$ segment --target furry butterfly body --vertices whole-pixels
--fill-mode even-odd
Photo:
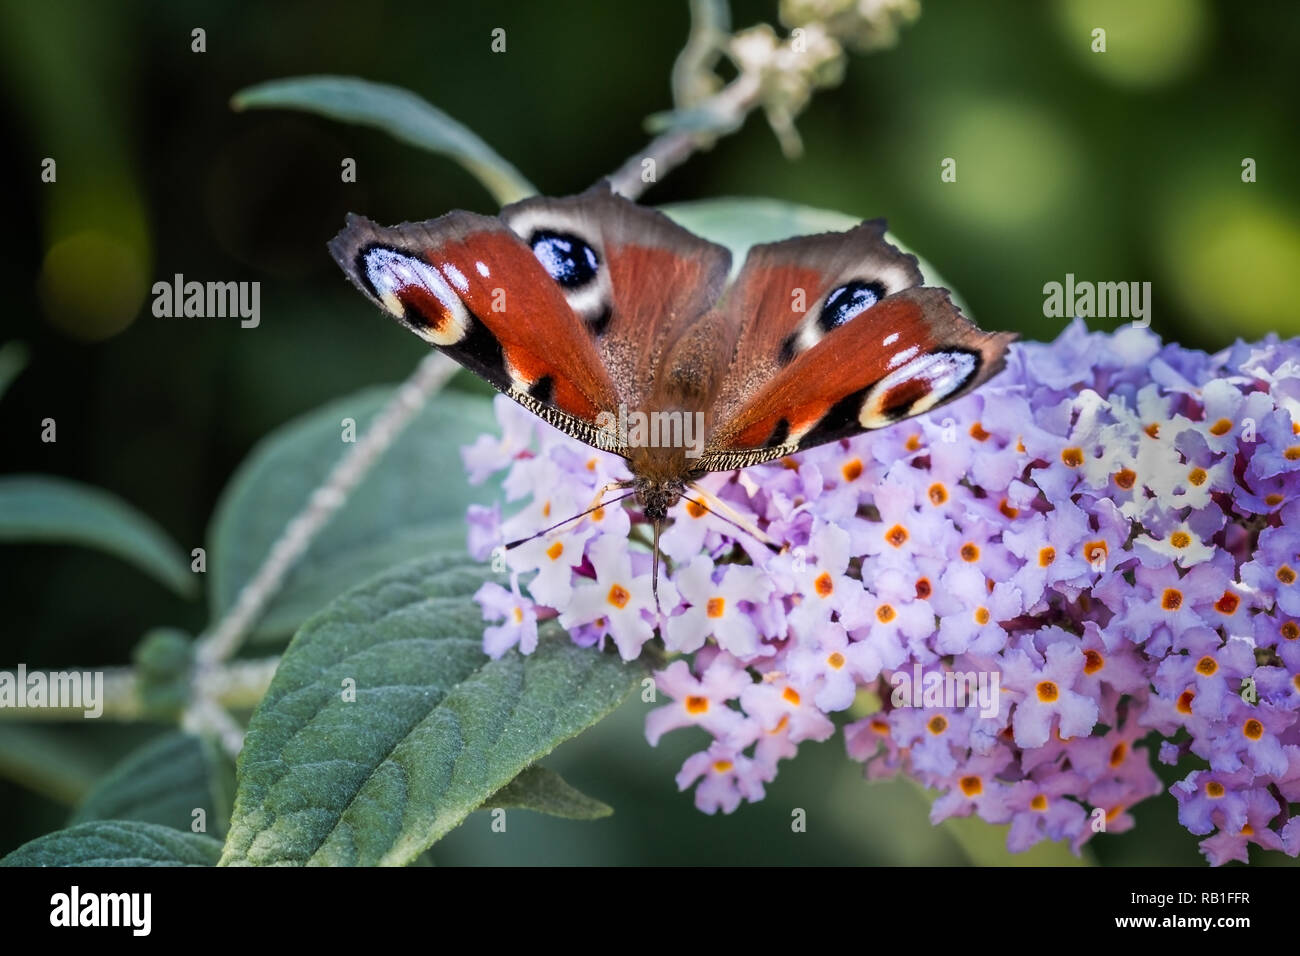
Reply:
[[[692,481],[707,472],[736,469],[889,425],[953,400],[997,374],[1014,334],[982,332],[960,314],[945,290],[923,286],[916,260],[885,241],[883,220],[868,221],[851,230],[754,246],[731,283],[729,250],[696,236],[663,215],[597,187],[573,198],[532,198],[506,207],[497,218],[457,211],[430,221],[383,228],[355,215],[329,246],[335,259],[359,290],[402,324],[549,423],[591,446],[624,456],[634,477],[628,485],[656,530]],[[642,422],[699,422],[697,444],[686,441],[686,429],[667,429],[669,440],[646,440],[645,431],[622,428],[629,411]]]

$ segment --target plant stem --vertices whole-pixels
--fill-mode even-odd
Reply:
[[[412,375],[378,413],[361,439],[338,461],[324,483],[313,492],[302,510],[289,522],[279,539],[273,544],[260,568],[242,589],[233,607],[212,630],[200,637],[195,655],[200,672],[232,657],[280,587],[295,564],[373,466],[434,394],[438,393],[460,366],[437,351],[423,359]]]
[[[755,74],[743,73],[730,84],[700,104],[699,109],[717,116],[720,129],[700,130],[670,130],[653,139],[644,151],[631,157],[609,177],[612,190],[630,199],[637,199],[652,184],[681,165],[699,150],[710,148],[720,135],[739,128],[746,116],[759,102],[760,86],[759,78]],[[643,174],[646,160],[653,160],[653,178],[647,180]]]
[[[265,692],[281,659],[277,656],[260,659],[232,661],[209,671],[199,678],[201,695],[225,708],[246,709],[253,707]],[[143,692],[143,686],[132,667],[100,668],[60,668],[65,671],[71,670],[103,674],[101,720],[129,722],[149,719],[150,713]],[[0,707],[0,720],[18,720],[44,723],[48,722],[90,719],[85,716],[86,706]]]

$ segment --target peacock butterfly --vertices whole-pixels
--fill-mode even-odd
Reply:
[[[583,442],[624,457],[634,477],[624,484],[658,532],[669,510],[702,474],[758,464],[924,413],[977,387],[1000,370],[1013,333],[984,333],[963,316],[944,289],[923,286],[917,261],[886,242],[884,220],[871,220],[845,232],[801,237],[754,246],[730,284],[730,252],[685,230],[664,215],[612,193],[604,183],[574,197],[534,197],[505,207],[497,218],[457,211],[429,221],[384,228],[353,214],[329,247],[336,261],[360,291],[416,334],[547,422]]]

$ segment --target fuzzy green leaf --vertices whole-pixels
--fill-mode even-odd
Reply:
[[[12,541],[72,544],[95,548],[120,557],[152,575],[178,593],[187,596],[195,592],[196,585],[187,560],[178,548],[155,523],[118,498],[100,489],[56,477],[40,475],[14,475],[0,477],[0,541]]]
[[[496,496],[496,484],[470,487],[461,466],[460,449],[485,433],[498,434],[490,399],[449,388],[437,394],[387,450],[294,567],[250,635],[253,641],[282,639],[292,634],[307,618],[342,593],[387,568],[430,553],[463,548],[466,534],[465,513],[469,503],[490,501]],[[353,446],[341,441],[343,418],[355,419],[357,436],[362,435],[374,415],[393,393],[391,388],[372,389],[335,401],[270,433],[247,458],[222,494],[209,534],[208,576],[213,617],[226,613],[292,518],[303,508],[343,454]]]
[[[224,835],[232,806],[233,770],[227,758],[212,745],[191,734],[175,731],[158,737],[129,754],[95,785],[70,820],[70,825],[96,820],[137,820],[188,831],[193,826],[195,809],[204,809],[207,831],[218,836]]]
[[[569,784],[557,773],[541,766],[534,766],[526,769],[486,801],[480,809],[517,808],[575,820],[596,820],[612,815],[613,808],[580,792]]]
[[[644,675],[644,669],[593,649],[576,647],[556,626],[546,627],[536,652],[527,656],[512,652],[493,662],[481,652],[482,619],[471,596],[490,575],[461,556],[441,555],[394,568],[341,597],[301,628],[286,652],[268,692],[251,721],[240,763],[235,811],[222,862],[228,864],[402,865],[410,862],[533,763],[613,710]],[[346,701],[348,680],[355,681],[355,701]]]
[[[339,121],[378,128],[396,139],[453,159],[478,179],[502,205],[536,193],[535,187],[513,166],[467,127],[407,89],[345,76],[309,76],[269,81],[240,91],[231,99],[234,109],[301,109]]]
[[[205,835],[179,831],[165,826],[137,821],[106,821],[101,820],[81,824],[47,834],[25,844],[0,860],[0,866],[21,867],[185,866],[211,866],[217,862],[221,849],[220,842]]]

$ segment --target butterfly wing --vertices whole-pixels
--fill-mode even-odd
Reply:
[[[793,239],[754,248],[722,306],[723,324],[736,329],[735,359],[719,388],[713,427],[699,466],[704,470],[725,470],[765,461],[921,414],[978,386],[1001,369],[1007,345],[1015,335],[983,333],[961,314],[943,289],[922,287],[917,262],[884,241],[884,222],[876,220],[845,233]]]
[[[703,240],[660,213],[611,192],[607,184],[599,184],[581,195],[564,198],[534,197],[504,208],[501,217],[543,261],[561,261],[578,249],[585,259],[599,264],[589,282],[565,288],[566,300],[592,333],[603,362],[617,385],[618,399],[630,410],[646,411],[654,407],[654,390],[669,351],[681,340],[692,323],[711,309],[725,286],[731,255],[725,247]]]
[[[459,211],[428,221],[384,228],[355,215],[329,246],[336,261],[360,291],[409,329],[547,421],[588,444],[626,456],[615,429],[599,426],[602,412],[614,417],[620,405],[640,409],[648,399],[665,343],[674,342],[687,322],[708,309],[721,291],[730,261],[726,249],[699,239],[658,213],[599,188],[565,199],[532,198],[506,207],[498,219]]]

